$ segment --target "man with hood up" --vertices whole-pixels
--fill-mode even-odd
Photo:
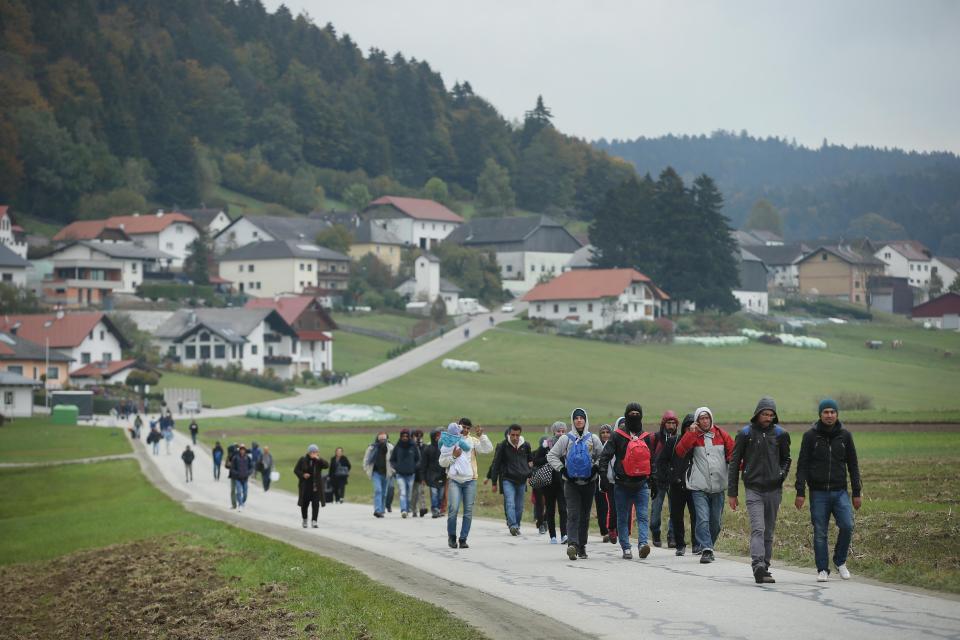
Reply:
[[[652,435],[642,430],[642,408],[639,403],[631,402],[625,407],[623,428],[616,429],[605,446],[599,460],[600,469],[605,469],[612,460],[615,478],[614,499],[616,505],[618,537],[623,553],[623,559],[632,559],[629,529],[629,521],[632,508],[636,510],[638,537],[638,555],[641,559],[649,556],[650,548],[648,543],[649,503],[650,491],[649,482],[652,466]]]
[[[440,448],[439,444],[441,429],[437,428],[430,432],[430,444],[424,448],[420,466],[421,475],[430,491],[431,511],[433,518],[439,518],[443,489],[446,482],[446,469],[439,464]]]
[[[679,420],[675,412],[668,410],[661,416],[659,432],[654,437],[652,452],[652,465],[650,527],[653,546],[660,547],[662,543],[661,538],[662,508],[669,490],[670,482],[670,472],[669,465],[660,466],[658,462],[663,451],[667,447],[675,446],[679,433]],[[675,548],[675,540],[673,522],[668,518],[667,534],[668,548]]]
[[[695,541],[702,549],[700,563],[705,564],[715,561],[714,546],[719,535],[724,502],[724,492],[728,484],[728,464],[732,455],[734,442],[727,433],[715,425],[712,412],[708,407],[700,407],[694,413],[696,426],[682,436],[675,449],[675,455],[681,458],[692,456],[692,460],[686,472],[686,486],[691,491],[696,514]]]
[[[780,425],[774,400],[768,396],[759,400],[749,424],[741,429],[737,434],[729,467],[728,498],[731,509],[736,510],[738,506],[738,493],[741,468],[745,490],[745,498],[751,527],[750,548],[752,568],[756,583],[760,584],[776,582],[769,571],[776,520],[782,497],[782,485],[790,469],[790,436]]]
[[[598,436],[589,432],[589,423],[586,411],[581,408],[575,408],[571,414],[572,430],[557,440],[547,455],[547,462],[564,477],[564,492],[568,516],[567,533],[568,537],[567,555],[570,560],[587,559],[586,546],[594,493],[594,487],[597,481],[598,468],[597,463],[603,446]]]
[[[529,444],[524,441],[521,424],[511,424],[505,439],[497,449],[490,468],[490,477],[495,487],[499,485],[504,501],[504,515],[511,535],[516,536],[520,535],[520,524],[522,520],[525,498],[526,481],[530,477],[533,457]]]
[[[829,519],[832,514],[839,530],[833,556],[833,561],[842,579],[850,579],[851,575],[845,564],[854,526],[854,509],[859,510],[862,502],[861,494],[862,486],[856,450],[851,433],[843,428],[838,416],[840,410],[833,399],[824,399],[819,406],[819,419],[803,437],[797,465],[795,507],[800,510],[804,505],[806,484],[810,487],[810,510],[814,533],[814,548],[819,582],[829,581],[828,546]],[[852,493],[852,506],[847,483],[848,471]]]

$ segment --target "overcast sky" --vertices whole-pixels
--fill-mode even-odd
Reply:
[[[707,133],[722,129],[793,138],[807,146],[818,146],[824,138],[835,143],[960,152],[960,4],[952,0],[806,0],[799,2],[768,0],[735,1],[521,0],[287,0],[284,4],[296,15],[305,10],[319,27],[331,21],[340,34],[348,33],[365,53],[372,47],[424,60],[443,76],[448,88],[457,80],[466,80],[508,119],[520,119],[542,93],[560,131],[589,139]],[[278,0],[263,0],[271,12],[279,6]]]

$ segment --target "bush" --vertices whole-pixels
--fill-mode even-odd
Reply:
[[[237,364],[233,363],[225,367],[216,367],[207,362],[202,362],[190,371],[194,376],[236,382],[281,393],[291,391],[294,385],[293,381],[287,381],[277,378],[272,370],[268,368],[264,376],[245,371]]]
[[[413,341],[408,341],[388,351],[386,355],[387,359],[393,359],[405,353],[415,347],[416,343]]]
[[[835,400],[842,411],[868,410],[873,408],[873,404],[872,397],[860,392],[851,392],[841,391],[831,396]],[[822,398],[816,400],[818,404]]]
[[[873,314],[867,310],[852,304],[840,301],[820,298],[814,299],[790,298],[786,302],[785,309],[799,309],[804,310],[814,315],[824,317],[845,317],[862,320],[873,320]]]

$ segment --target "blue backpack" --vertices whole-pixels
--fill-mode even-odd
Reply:
[[[581,479],[587,479],[591,477],[593,464],[589,449],[588,444],[592,438],[587,434],[578,439],[573,433],[569,433],[568,436],[571,442],[566,458],[566,464],[567,474],[570,478]]]

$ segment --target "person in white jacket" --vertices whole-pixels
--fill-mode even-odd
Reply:
[[[477,469],[475,453],[490,453],[495,448],[478,424],[474,429],[474,435],[470,435],[471,421],[463,417],[459,423],[451,423],[441,438],[439,464],[447,469],[448,483],[448,513],[447,522],[448,544],[450,548],[468,549],[467,539],[472,521],[473,510],[477,489]],[[457,534],[457,516],[462,503],[463,515],[459,536]]]

